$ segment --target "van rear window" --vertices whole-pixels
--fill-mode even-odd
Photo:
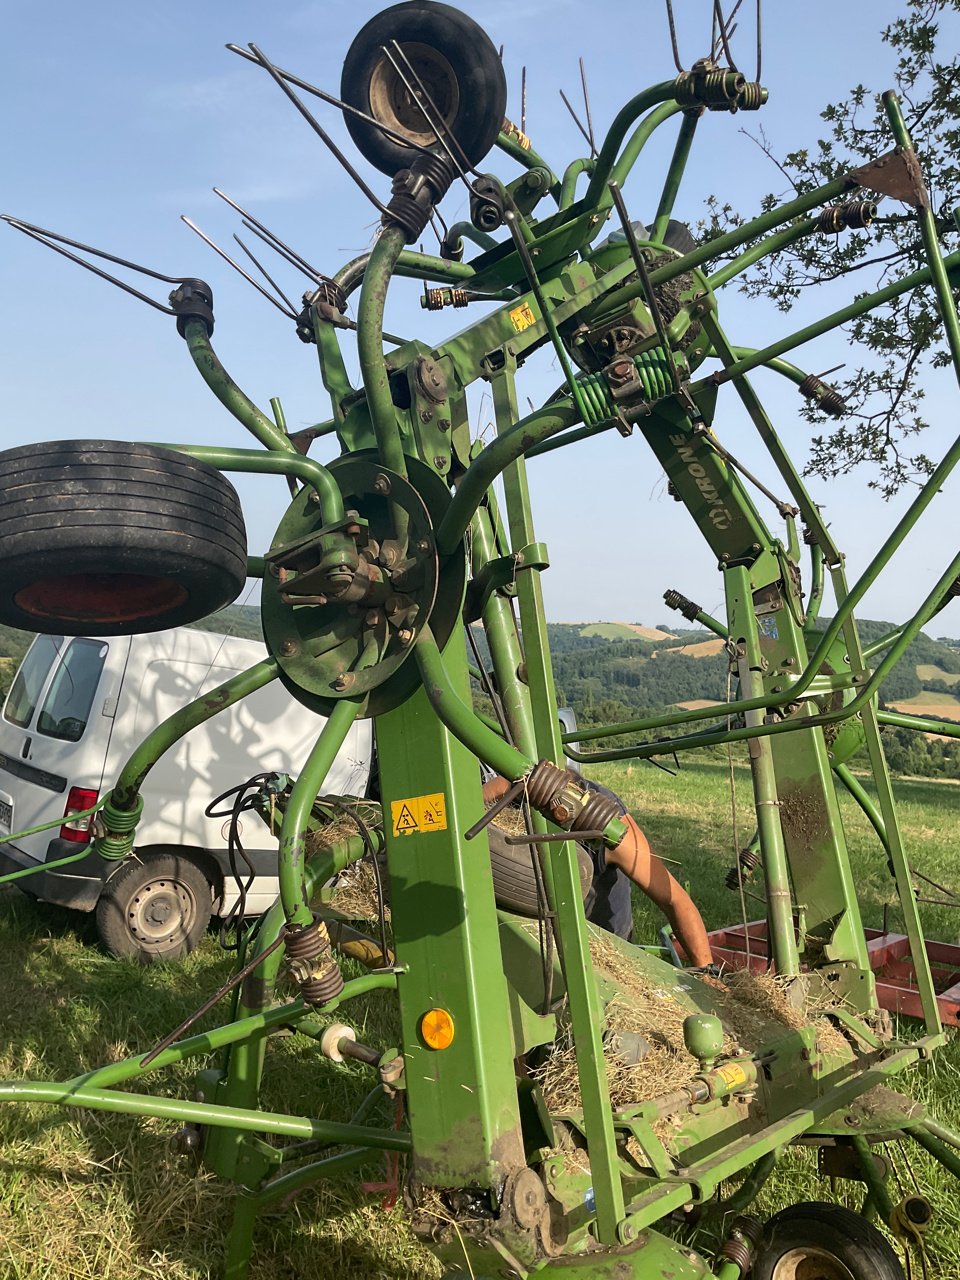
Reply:
[[[55,673],[44,701],[37,723],[38,732],[47,736],[71,742],[78,741],[85,730],[109,646],[102,641],[84,638],[77,638],[71,641]]]
[[[20,727],[28,726],[34,714],[40,693],[54,662],[63,650],[64,640],[63,636],[41,635],[34,642],[28,651],[16,675],[4,708],[3,715],[6,720]]]

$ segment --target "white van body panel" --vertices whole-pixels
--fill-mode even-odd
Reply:
[[[102,793],[112,786],[131,752],[167,717],[268,656],[264,644],[185,627],[168,631],[103,640],[109,647],[83,735],[78,742],[65,743],[38,733],[35,728],[46,694],[56,677],[56,663],[45,678],[30,725],[17,727],[4,716],[0,723],[0,752],[13,768],[25,748],[30,766],[67,778],[67,788],[60,794],[0,771],[0,797],[13,806],[13,831],[61,816],[70,786],[85,786]],[[142,784],[144,808],[136,839],[137,851],[165,848],[208,850],[222,858],[228,846],[228,817],[206,818],[203,812],[214,798],[260,773],[279,772],[297,776],[325,721],[301,705],[277,680],[192,729],[159,760]],[[372,724],[366,719],[354,723],[323,787],[332,794],[364,794],[368,784],[372,750]],[[276,875],[258,875],[247,897],[246,912],[255,915],[268,908],[279,892]],[[262,821],[252,814],[243,817],[240,834],[245,848],[253,852],[277,849]],[[37,861],[42,861],[55,829],[16,842],[17,850]],[[228,874],[215,912],[226,915],[236,900],[237,888]],[[38,636],[34,646],[51,638]]]

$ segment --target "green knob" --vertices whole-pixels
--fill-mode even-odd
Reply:
[[[724,1030],[719,1017],[707,1014],[695,1014],[687,1017],[683,1024],[684,1043],[688,1051],[698,1060],[701,1070],[708,1070],[722,1051],[724,1042]]]

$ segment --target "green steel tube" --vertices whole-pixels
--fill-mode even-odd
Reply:
[[[945,1142],[941,1141],[931,1128],[929,1121],[925,1123],[905,1130],[908,1134],[956,1178],[960,1179],[960,1154]]]
[[[721,384],[736,378],[769,361],[812,340],[909,291],[931,282],[933,274],[929,266],[921,268],[873,293],[860,298],[842,308],[780,340],[756,351],[753,355],[738,361],[721,373],[714,374],[692,386],[692,391],[708,383]],[[681,273],[688,259],[700,254],[702,250],[698,249],[679,261],[681,271],[673,270],[673,263],[651,272],[651,279],[654,285]],[[940,259],[949,290],[949,273],[960,270],[960,250]],[[720,244],[719,239],[708,243],[714,247]]]
[[[446,234],[446,238],[452,243],[455,239],[461,241],[465,238],[477,245],[484,251],[498,247],[499,242],[491,235],[475,227],[470,221],[462,220],[452,225]]]
[[[937,610],[943,593],[960,571],[960,552],[904,629],[900,638],[850,703],[832,712],[824,712],[797,721],[787,720],[723,732],[698,734],[683,738],[665,739],[631,748],[590,753],[589,759],[596,763],[631,758],[644,759],[650,756],[763,737],[842,722],[866,707],[884,680],[921,629]],[[586,739],[661,727],[670,727],[687,721],[693,713],[680,713],[674,717],[656,717],[659,723],[635,722],[625,727],[618,725],[583,731],[579,736]],[[805,680],[802,676],[783,696],[755,698],[723,706],[724,714],[754,710],[786,701],[795,701]],[[704,713],[696,713],[698,718],[708,718],[719,713],[714,705]],[[577,753],[569,752],[573,759],[581,759]],[[928,731],[943,732],[939,726]]]
[[[650,137],[659,126],[683,109],[677,102],[668,101],[655,108],[641,121],[628,141],[613,167],[611,175],[604,183],[604,193],[597,202],[597,209],[608,207],[613,201],[608,189],[608,183],[612,180],[622,187],[628,178],[633,167]],[[589,203],[590,195],[602,166],[602,155],[598,160],[588,188],[586,203]]]
[[[676,90],[676,80],[669,80],[650,87],[638,94],[619,111],[608,131],[600,150],[592,176],[584,198],[584,206],[597,205],[604,195],[620,148],[629,128],[644,112],[674,97]]]
[[[523,455],[535,444],[577,423],[580,419],[571,399],[565,398],[532,413],[486,447],[470,465],[461,480],[451,503],[438,529],[437,543],[440,556],[450,555],[459,545],[489,487],[508,465]]]
[[[956,1149],[960,1149],[960,1135],[943,1124],[928,1117],[922,1122],[922,1126],[926,1131],[939,1140]]]
[[[877,717],[880,724],[947,736],[960,738],[960,725],[954,722],[940,721],[904,713],[881,710],[877,712]]]
[[[885,848],[889,851],[885,825],[881,813],[861,784],[844,763],[837,763],[832,766],[834,773],[857,803],[871,823]]]
[[[884,1223],[890,1225],[894,1216],[894,1204],[884,1179],[878,1171],[868,1141],[860,1134],[852,1134],[851,1139],[870,1198]]]
[[[328,469],[315,460],[300,454],[257,450],[247,450],[185,444],[161,444],[157,446],[183,453],[224,471],[275,474],[297,477],[316,491],[323,525],[343,524],[345,515],[342,496],[335,479]]]
[[[743,1273],[742,1269],[738,1263],[729,1260],[725,1260],[721,1264],[718,1270],[715,1272],[716,1280],[739,1280]]]
[[[776,358],[766,363],[765,367],[785,377],[799,386],[808,376],[806,372],[795,365],[785,360]],[[736,346],[730,349],[739,360],[753,355],[757,349],[748,347]]]
[[[595,168],[596,162],[591,156],[576,159],[570,163],[565,171],[562,180],[559,207],[562,211],[569,208],[575,200],[577,182],[581,174],[585,173],[592,174]]]
[[[198,319],[190,319],[185,323],[185,338],[191,357],[206,383],[229,412],[268,449],[294,452],[294,447],[285,433],[279,430],[241,390],[224,368],[212,347],[205,323]]]
[[[756,1199],[776,1165],[780,1154],[779,1149],[773,1149],[760,1157],[750,1170],[738,1188],[728,1197],[716,1205],[716,1210],[724,1214],[741,1213]]]
[[[475,269],[468,264],[453,261],[404,249],[399,255],[394,270],[396,276],[426,280],[461,286],[472,280],[476,273]],[[332,277],[344,290],[347,297],[361,284],[372,255],[372,250],[353,259]]]
[[[112,802],[115,807],[126,810],[134,807],[140,787],[147,775],[162,755],[192,729],[205,722],[221,711],[268,684],[279,675],[279,666],[274,658],[267,658],[224,682],[213,690],[174,713],[154,729],[133,752],[121,770],[112,792]]]
[[[416,656],[425,692],[439,719],[451,733],[479,758],[501,775],[513,781],[523,778],[534,766],[535,762],[510,745],[499,735],[487,727],[461,699],[448,677],[439,648],[429,626],[425,626],[416,642]]]
[[[0,876],[0,886],[50,870],[74,863],[87,857],[90,852],[89,846],[85,844],[79,852],[52,862],[39,862],[33,867],[28,867]],[[4,843],[24,833],[15,833],[2,839]],[[63,822],[63,818],[59,818],[53,825],[60,826]]]
[[[334,707],[293,787],[285,810],[280,834],[278,869],[280,896],[287,923],[299,926],[311,925],[313,919],[304,874],[307,821],[324,781],[350,729],[360,712],[361,703],[352,699],[341,699]]]
[[[405,478],[406,464],[383,351],[383,318],[388,287],[395,267],[404,245],[404,230],[396,225],[389,225],[383,229],[372,251],[363,278],[359,303],[357,338],[360,367],[369,412],[382,464]]]
[[[813,543],[811,547],[810,561],[811,569],[810,590],[806,610],[806,621],[808,625],[817,620],[823,602],[825,586],[824,563],[824,552],[819,543]]]
[[[868,645],[863,646],[862,651],[862,656],[866,660],[887,649],[898,639],[901,633],[901,629],[897,628],[887,633],[875,641]]]
[[[254,1195],[250,1196],[251,1204],[247,1211],[252,1214],[269,1204],[282,1200],[318,1180],[353,1170],[369,1160],[375,1152],[369,1147],[352,1149],[280,1175],[263,1184]]]
[[[689,157],[692,144],[703,109],[685,109],[671,161],[662,191],[650,237],[653,241],[663,241]]]
[[[857,184],[849,175],[842,175],[830,182],[766,213],[725,234],[708,241],[677,260],[663,265],[650,273],[651,284],[657,285],[683,274],[780,227],[807,213],[812,209],[833,199]],[[643,290],[632,285],[630,292],[624,289],[622,297],[636,296]]]
[[[385,1150],[409,1151],[412,1147],[410,1135],[396,1130],[384,1130],[262,1111],[139,1094],[28,1080],[0,1081],[0,1102],[47,1103],[88,1108],[92,1110],[153,1117],[187,1123],[304,1139],[317,1139],[333,1145],[354,1144]]]
[[[532,146],[525,148],[513,137],[501,130],[494,145],[527,169],[542,168],[548,172],[551,189],[559,190],[559,182],[551,167]]]
[[[805,219],[789,227],[765,238],[742,253],[708,277],[708,284],[715,292],[765,256],[782,250],[817,230],[817,219]],[[714,240],[706,243],[715,245],[718,241]]]
[[[484,608],[483,622],[505,718],[513,741],[526,755],[533,757],[536,753],[536,738],[528,688],[516,675],[523,658],[511,602],[499,592],[492,592]],[[486,507],[480,507],[471,526],[470,547],[473,573],[475,577],[496,554],[490,510]],[[489,720],[481,717],[491,727]]]
[[[729,638],[729,630],[725,625],[704,610],[698,610],[695,616],[695,620],[721,638],[725,640]]]

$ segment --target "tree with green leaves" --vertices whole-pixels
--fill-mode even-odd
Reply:
[[[807,473],[830,479],[865,464],[874,467],[870,485],[888,496],[928,474],[934,466],[917,439],[925,427],[923,375],[927,369],[946,366],[950,359],[931,291],[916,289],[856,319],[846,328],[852,349],[863,353],[841,379],[831,380],[847,401],[849,412],[838,424],[810,404],[802,412],[821,430],[813,439]],[[907,0],[904,14],[884,29],[881,38],[897,55],[895,83],[922,167],[945,246],[955,248],[959,228],[949,203],[960,189],[960,57],[941,32],[943,14],[960,10],[960,0]],[[784,312],[809,288],[846,276],[863,282],[861,297],[925,265],[914,216],[890,199],[883,200],[872,226],[835,237],[810,236],[759,263],[742,278],[741,289],[750,296],[771,298]],[[754,139],[788,182],[790,188],[764,198],[765,210],[815,188],[891,150],[892,143],[879,92],[858,83],[843,102],[828,105],[820,114],[829,128],[813,147],[796,150],[779,160],[762,132]],[[702,231],[711,239],[745,220],[731,205],[712,199]]]

